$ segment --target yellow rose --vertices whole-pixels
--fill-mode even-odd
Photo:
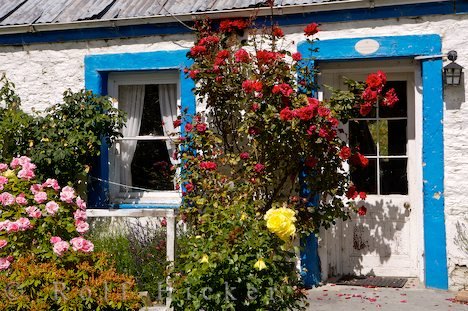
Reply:
[[[200,262],[201,263],[208,263],[209,259],[208,255],[204,254],[201,259]]]
[[[260,260],[259,258],[255,264],[254,263],[254,268],[260,271],[264,269],[266,269],[266,265],[263,259],[264,258],[260,258]]]
[[[276,234],[280,239],[286,242],[290,240],[295,234],[296,228],[294,224],[296,220],[294,211],[286,207],[276,208],[278,209],[273,208],[267,211],[264,217],[267,223],[267,227],[271,232]]]

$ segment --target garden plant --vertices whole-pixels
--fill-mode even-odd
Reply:
[[[184,195],[181,213],[189,224],[189,231],[181,243],[184,248],[171,273],[172,305],[175,310],[292,310],[305,308],[303,287],[296,268],[297,241],[335,223],[336,219],[347,219],[353,213],[365,214],[366,210],[356,199],[365,199],[366,193],[357,188],[350,180],[351,171],[367,167],[368,159],[360,153],[358,146],[349,146],[339,125],[351,119],[369,114],[376,105],[393,106],[398,99],[393,89],[384,92],[386,77],[383,72],[372,73],[365,82],[347,81],[348,90],[334,90],[330,99],[319,101],[313,95],[318,86],[314,82],[315,69],[297,52],[292,52],[285,48],[283,31],[278,25],[260,26],[258,21],[238,19],[219,22],[203,21],[196,24],[196,42],[188,54],[194,64],[185,73],[196,82],[195,92],[199,101],[207,106],[206,112],[188,116],[185,110],[173,125],[182,127],[177,153],[173,156],[180,158],[180,180]],[[308,42],[312,44],[319,29],[317,24],[311,23],[303,29]]]

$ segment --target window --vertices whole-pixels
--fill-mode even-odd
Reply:
[[[407,168],[408,160],[407,145],[408,141],[407,132],[408,121],[407,110],[407,81],[388,81],[385,89],[395,88],[399,101],[394,108],[389,108],[378,106],[366,117],[350,120],[349,125],[349,137],[351,145],[356,145],[360,147],[360,152],[366,156],[369,160],[369,164],[367,168],[354,171],[351,176],[352,180],[359,190],[368,192],[368,194],[386,195],[395,194],[408,194],[408,185]]]
[[[109,95],[115,99],[117,107],[127,113],[127,124],[122,130],[123,137],[118,140],[110,152],[109,163],[110,195],[112,203],[142,203],[175,204],[180,203],[180,194],[175,184],[175,172],[171,167],[178,162],[174,157],[175,146],[172,134],[176,132],[173,126],[173,121],[177,118],[180,94],[179,85],[179,73],[171,71],[160,71],[156,72],[136,73],[109,73],[108,85]]]

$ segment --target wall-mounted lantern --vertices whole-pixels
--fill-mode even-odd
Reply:
[[[456,63],[455,61],[457,58],[457,52],[452,50],[448,52],[447,57],[451,62],[451,63],[443,67],[444,81],[445,85],[459,85],[461,81],[462,75],[463,70],[462,72],[463,67]]]

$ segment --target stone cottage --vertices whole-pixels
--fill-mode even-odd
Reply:
[[[162,130],[151,125],[155,122],[170,127],[179,105],[193,112],[204,107],[196,107],[192,81],[182,72],[190,62],[185,56],[193,43],[192,21],[206,17],[217,19],[257,16],[260,20],[273,12],[275,22],[283,28],[287,45],[293,52],[300,51],[304,57],[312,56],[303,36],[303,26],[313,21],[320,24],[315,62],[320,69],[319,82],[338,87],[343,85],[343,77],[358,79],[379,68],[387,73],[390,83],[397,91],[400,98],[399,108],[389,113],[377,111],[369,117],[358,121],[359,126],[345,127],[349,134],[368,148],[369,167],[365,174],[357,177],[369,193],[367,215],[339,224],[320,235],[318,245],[312,237],[303,255],[303,265],[310,268],[304,273],[310,283],[333,276],[350,274],[388,276],[415,277],[428,287],[443,289],[464,287],[468,281],[468,256],[462,233],[468,234],[468,133],[468,109],[464,76],[452,86],[443,72],[449,50],[458,52],[457,64],[468,67],[468,2],[461,0],[275,0],[272,11],[264,1],[196,0],[161,1],[139,0],[12,0],[0,2],[0,69],[14,82],[27,110],[41,110],[60,100],[63,90],[87,88],[99,94],[107,94],[117,99],[119,107],[131,114],[121,143],[111,150],[104,149],[96,175],[92,206],[96,207],[139,208],[178,207],[180,195],[169,180],[152,180],[140,169],[146,165],[143,155],[149,150],[162,168],[169,163],[172,145]],[[372,132],[375,128],[376,137],[360,135],[362,128]],[[327,97],[327,92],[319,92],[318,96]],[[321,269],[313,269],[319,263]]]

